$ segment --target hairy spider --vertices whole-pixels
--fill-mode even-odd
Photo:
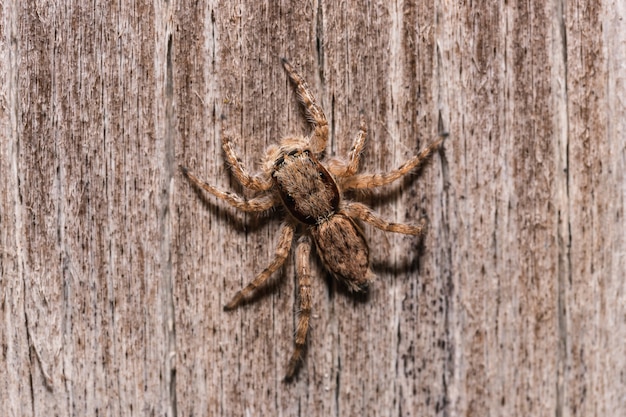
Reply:
[[[252,175],[244,168],[228,136],[223,135],[223,150],[234,175],[244,187],[260,192],[256,197],[249,199],[216,188],[199,179],[185,167],[181,166],[181,170],[193,184],[238,209],[249,212],[261,212],[282,204],[290,212],[281,227],[276,252],[270,264],[246,286],[238,292],[224,308],[229,311],[250,299],[257,289],[265,284],[269,277],[283,265],[290,252],[296,231],[300,234],[295,250],[299,297],[299,315],[295,338],[295,348],[287,367],[286,380],[291,379],[295,373],[306,342],[311,314],[311,278],[309,258],[313,241],[325,268],[351,291],[363,291],[375,277],[370,268],[368,245],[360,229],[353,219],[359,219],[385,231],[420,236],[423,232],[426,221],[423,217],[415,226],[384,221],[364,204],[345,200],[342,193],[350,190],[367,189],[386,185],[400,178],[426,161],[443,141],[443,135],[397,169],[387,173],[373,174],[357,174],[361,154],[365,146],[366,130],[364,119],[361,114],[359,130],[346,161],[335,157],[324,164],[320,162],[328,140],[328,123],[325,115],[306,82],[286,59],[282,59],[285,70],[295,86],[299,100],[304,107],[306,117],[313,126],[313,131],[308,137],[296,136],[282,139],[279,145],[272,145],[267,149],[260,174]]]

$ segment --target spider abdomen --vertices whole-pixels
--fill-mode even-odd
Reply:
[[[369,249],[366,241],[361,231],[351,218],[344,214],[339,212],[324,222],[311,228],[310,232],[316,244],[318,253],[328,271],[336,278],[342,281],[352,291],[363,291],[375,277],[369,266]]]
[[[340,195],[337,185],[332,177],[319,161],[307,150],[296,149],[286,153],[282,153],[275,162],[272,177],[284,205],[296,219],[306,224],[313,225],[323,222],[337,212],[340,200]]]

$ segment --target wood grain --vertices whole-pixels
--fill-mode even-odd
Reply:
[[[0,403],[8,416],[51,415],[366,415],[488,415],[587,416],[623,415],[626,411],[626,230],[623,213],[626,200],[626,67],[626,8],[619,2],[499,2],[486,4],[438,2],[156,2],[138,1],[77,3],[10,0],[0,4],[0,309],[4,325],[0,327]],[[352,297],[335,284],[313,255],[313,313],[307,355],[298,377],[288,384],[281,382],[293,347],[295,287],[294,258],[273,278],[274,286],[254,302],[227,313],[222,306],[271,260],[283,211],[256,216],[239,213],[208,196],[195,193],[176,167],[184,163],[211,184],[248,195],[229,173],[220,148],[222,131],[230,134],[246,166],[256,171],[265,148],[285,135],[306,133],[309,129],[279,60],[284,55],[301,70],[327,113],[331,134],[328,155],[346,155],[358,130],[360,110],[365,114],[369,136],[361,170],[387,171],[400,165],[444,129],[450,135],[430,165],[396,185],[359,198],[391,221],[412,222],[425,213],[430,221],[425,241],[365,227],[377,280],[366,297]]]

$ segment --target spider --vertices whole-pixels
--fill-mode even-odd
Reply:
[[[426,221],[424,217],[414,225],[394,223],[382,219],[364,204],[346,200],[343,195],[347,191],[368,189],[389,184],[399,179],[425,162],[441,144],[445,135],[441,136],[397,169],[387,173],[357,173],[366,138],[365,120],[361,112],[359,130],[346,160],[335,158],[322,162],[329,135],[328,124],[325,114],[304,79],[284,57],[282,63],[296,90],[298,98],[313,129],[309,136],[295,136],[283,138],[279,144],[268,147],[262,165],[262,173],[251,175],[244,167],[227,134],[222,137],[224,153],[235,177],[243,186],[259,193],[255,197],[247,199],[235,194],[215,188],[198,178],[184,166],[180,167],[184,175],[196,186],[240,210],[248,212],[262,212],[281,205],[289,212],[281,226],[275,255],[267,267],[225,305],[224,310],[232,310],[251,298],[285,262],[290,252],[295,235],[299,234],[295,251],[297,286],[299,294],[299,312],[295,338],[295,347],[287,366],[286,381],[294,377],[305,348],[312,308],[311,277],[309,259],[313,244],[326,270],[351,291],[364,291],[376,277],[370,268],[368,243],[354,218],[386,231],[418,236],[424,233]]]

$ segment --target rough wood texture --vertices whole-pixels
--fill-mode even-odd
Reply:
[[[0,403],[6,416],[53,415],[269,415],[614,416],[626,414],[626,230],[623,212],[626,200],[626,54],[625,7],[623,2],[413,2],[256,2],[41,2],[12,0],[0,4],[0,314]],[[194,192],[176,169],[183,162],[213,184],[241,192],[223,161],[220,145],[221,128],[232,134],[247,166],[256,167],[264,148],[285,134],[309,131],[278,58],[288,56],[304,74],[326,110],[332,133],[329,154],[345,154],[358,127],[358,111],[365,111],[370,135],[362,169],[378,171],[395,167],[436,136],[440,119],[450,136],[432,164],[396,187],[363,198],[390,220],[411,221],[424,212],[431,222],[425,242],[366,228],[378,279],[368,297],[356,298],[341,292],[314,262],[313,315],[307,358],[295,382],[281,383],[293,345],[295,284],[293,259],[276,277],[274,291],[233,312],[223,312],[225,302],[267,264],[273,252],[280,214],[264,217],[245,216]]]

